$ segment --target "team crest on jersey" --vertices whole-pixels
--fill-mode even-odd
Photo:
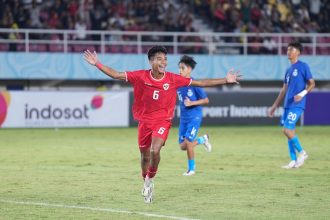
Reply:
[[[168,90],[169,89],[169,85],[170,84],[167,83],[163,84],[163,86],[164,90]]]
[[[190,98],[193,94],[193,93],[191,89],[188,89],[187,94]]]
[[[293,74],[293,76],[297,76],[298,74],[298,70],[296,69],[294,69]]]

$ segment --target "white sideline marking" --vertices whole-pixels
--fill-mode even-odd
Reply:
[[[55,204],[40,202],[19,201],[4,200],[0,200],[0,202],[5,203],[15,204],[26,205],[31,205],[49,207],[53,207],[71,209],[79,209],[95,211],[108,212],[116,213],[133,214],[146,216],[151,217],[163,218],[181,220],[199,220],[197,219],[193,219],[184,217],[170,216],[165,215],[148,213],[144,212],[137,212],[131,211],[119,210],[108,208],[103,208],[93,207],[83,206],[67,205],[59,204]]]

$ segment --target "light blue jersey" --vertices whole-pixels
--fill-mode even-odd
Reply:
[[[305,89],[306,89],[306,85],[309,80],[312,79],[312,75],[309,67],[306,63],[299,61],[291,65],[287,70],[285,74],[285,76],[284,83],[287,84],[288,88],[286,94],[284,105],[284,108],[287,109],[294,108],[298,108],[305,109],[306,100],[306,96],[302,98],[302,100],[298,102],[294,102],[294,96],[296,95]]]
[[[281,123],[284,127],[283,131],[288,140],[287,145],[288,143],[289,156],[291,160],[287,165],[281,167],[287,169],[298,168],[303,165],[308,156],[304,150],[298,138],[295,134],[295,128],[296,124],[303,113],[305,108],[306,102],[306,95],[297,102],[293,98],[307,88],[308,83],[309,85],[309,80],[312,80],[312,75],[309,66],[305,63],[298,60],[298,61],[290,66],[285,73],[284,84],[287,88],[284,104],[284,112],[281,119]],[[293,43],[288,45],[288,56],[292,55],[293,48],[297,49],[301,51],[302,46],[298,43]],[[299,156],[295,155],[298,151]]]
[[[195,87],[188,86],[190,87],[182,87],[177,90],[178,97],[180,105],[180,114],[179,137],[179,143],[183,142],[185,138],[192,142],[195,140],[202,121],[202,107],[200,106],[195,106],[187,107],[184,105],[184,101],[187,96],[191,101],[194,101],[202,99],[207,98],[207,96],[203,88]]]
[[[180,120],[186,121],[191,119],[197,116],[202,118],[202,107],[200,106],[195,106],[187,107],[184,105],[184,101],[187,96],[191,101],[195,101],[201,99],[207,98],[207,94],[205,92],[203,88],[190,86],[188,87],[182,87],[177,90],[178,97],[180,105]]]
[[[297,102],[294,101],[294,96],[306,89],[306,85],[308,80],[312,79],[312,75],[309,67],[306,63],[299,61],[294,64],[290,66],[286,72],[284,82],[288,87],[286,94],[284,105],[285,112],[282,116],[281,121],[281,125],[288,129],[293,130],[295,129],[295,126],[305,108],[306,100],[306,96],[303,97],[301,101]]]

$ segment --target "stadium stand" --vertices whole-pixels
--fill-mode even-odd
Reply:
[[[110,53],[141,54],[146,52],[151,45],[162,44],[168,48],[169,53],[178,54],[193,54],[272,55],[285,55],[287,43],[299,39],[304,45],[304,55],[330,55],[330,1],[324,0],[269,0],[265,1],[257,0],[157,0],[153,1],[129,0],[18,0],[0,0],[0,52],[41,52],[64,53],[80,53],[86,49],[95,50],[99,53]],[[77,82],[57,81],[57,85],[80,87],[81,85],[85,88],[90,86],[90,82],[84,81]],[[21,81],[25,87],[37,87],[42,81]],[[3,81],[1,85],[17,84],[17,81]],[[274,82],[263,82],[264,87],[274,86]],[[250,81],[244,84],[252,87],[258,84]],[[97,80],[91,86],[101,83]],[[114,84],[106,82],[111,88]]]
[[[170,52],[176,53],[211,54],[215,53],[228,54],[281,54],[280,47],[285,48],[278,44],[286,44],[295,38],[307,45],[306,54],[330,54],[329,36],[320,33],[330,33],[330,2],[325,0],[270,0],[266,1],[234,0],[205,1],[193,0],[158,0],[150,2],[146,1],[130,0],[121,1],[113,0],[76,0],[72,1],[64,0],[31,0],[15,1],[0,0],[0,28],[11,30],[11,32],[0,31],[0,51],[18,51],[81,52],[85,45],[90,44],[101,52],[124,53],[138,53],[144,51],[143,47],[138,48],[134,42],[177,42],[182,45],[177,48],[169,47]],[[149,31],[162,33],[172,32],[177,34],[145,35],[140,40],[136,39],[136,35],[125,35],[126,32],[136,32]],[[219,33],[231,33],[234,35],[220,35],[206,37],[204,32]],[[61,32],[48,33],[48,30],[72,30],[66,37]],[[101,41],[106,41],[107,46],[102,48],[95,42],[89,43],[85,41]],[[73,41],[70,46],[54,43],[55,40],[61,42],[66,40]],[[112,32],[102,37],[102,32],[92,34],[88,30]],[[183,35],[179,33],[204,33],[199,35]],[[47,30],[43,32],[23,31],[23,30]],[[249,43],[248,47],[242,49],[242,43]],[[286,33],[302,34],[287,37]],[[212,44],[216,44],[213,49],[211,45],[206,46],[210,41],[210,37]],[[112,34],[114,31],[124,32],[119,34]],[[318,33],[317,39],[311,36]],[[12,40],[8,48],[8,43],[7,39]],[[107,43],[121,41],[126,43]],[[266,33],[273,33],[273,35],[262,35]],[[41,42],[37,40],[48,40],[48,42]],[[235,35],[239,33],[252,35]],[[75,43],[82,40],[82,44]],[[31,45],[26,43],[27,38]]]

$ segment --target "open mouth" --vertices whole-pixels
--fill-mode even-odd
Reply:
[[[163,73],[164,71],[165,73],[165,66],[158,66],[158,71]]]

